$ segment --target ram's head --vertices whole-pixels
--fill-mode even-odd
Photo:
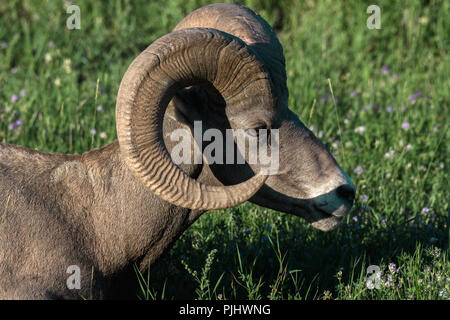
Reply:
[[[134,174],[155,194],[172,204],[193,209],[206,210],[230,207],[248,200],[262,206],[301,216],[318,228],[325,231],[333,229],[351,209],[356,190],[350,179],[323,145],[287,106],[288,92],[286,81],[285,64],[282,47],[269,25],[259,16],[248,8],[234,5],[212,5],[193,12],[180,23],[173,32],[157,40],[135,59],[124,76],[119,91],[117,103],[117,128],[122,155]],[[264,135],[265,142],[276,132],[276,141],[270,141],[269,146],[275,146],[278,164],[273,172],[267,172],[260,162],[250,161],[252,150],[239,148],[236,135],[232,151],[239,149],[245,161],[239,163],[235,155],[228,157],[235,160],[209,163],[209,168],[219,183],[215,185],[200,183],[184,172],[167,150],[163,137],[163,121],[168,105],[172,117],[191,128],[193,136],[196,121],[202,124],[202,133],[212,128],[226,136],[229,129],[242,133],[248,147],[254,141],[261,143],[260,129],[267,129],[269,134]],[[225,160],[231,151],[224,142],[221,151]],[[196,142],[205,149],[205,143]]]

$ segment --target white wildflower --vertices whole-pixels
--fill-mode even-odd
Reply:
[[[70,73],[71,71],[71,60],[69,59],[64,59],[63,64],[63,68],[66,73]]]
[[[388,159],[393,158],[395,153],[395,150],[392,150],[391,148],[391,150],[386,153],[385,153],[384,157]]]
[[[46,53],[44,57],[45,63],[48,63],[52,61],[52,55],[50,53]]]
[[[363,134],[367,131],[366,130],[365,126],[359,126],[355,128],[354,132],[359,134]]]

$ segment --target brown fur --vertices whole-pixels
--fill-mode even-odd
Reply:
[[[153,263],[196,218],[189,215],[190,210],[174,206],[158,198],[146,190],[127,168],[120,158],[118,141],[99,149],[90,151],[80,156],[43,153],[17,146],[0,143],[0,202],[1,206],[0,243],[0,298],[8,299],[89,298],[106,298],[119,297],[130,292],[124,291],[122,278],[136,280],[133,268],[135,263],[145,269],[148,259]],[[65,272],[71,264],[81,267],[82,290],[67,290],[66,280],[70,275]],[[182,168],[194,178],[199,175],[202,166],[186,166]],[[95,274],[91,282],[92,269]],[[178,124],[172,121],[171,126]]]

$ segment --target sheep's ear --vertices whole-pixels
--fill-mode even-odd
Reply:
[[[202,120],[202,113],[201,111],[204,106],[206,102],[193,90],[189,89],[184,89],[176,94],[172,99],[168,106],[166,110],[166,115],[173,119],[173,120],[178,121],[192,128],[194,123],[194,121],[198,121]]]
[[[171,100],[171,101],[166,109],[166,116],[174,120],[190,127],[192,127],[192,123],[185,116],[176,106],[180,104],[179,103],[177,104],[175,97]]]

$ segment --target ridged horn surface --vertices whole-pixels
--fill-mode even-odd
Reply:
[[[153,43],[132,62],[123,78],[119,89],[116,107],[117,131],[122,156],[132,172],[148,189],[161,198],[175,205],[193,209],[207,210],[231,207],[246,201],[255,194],[266,181],[267,176],[260,172],[245,182],[231,186],[214,186],[203,184],[190,177],[172,161],[163,141],[162,130],[163,117],[168,104],[177,91],[187,86],[198,85],[206,87],[212,86],[221,94],[226,104],[226,109],[245,108],[265,104],[275,104],[269,77],[262,64],[241,40],[218,30],[201,28],[193,28],[176,31],[162,37]]]

